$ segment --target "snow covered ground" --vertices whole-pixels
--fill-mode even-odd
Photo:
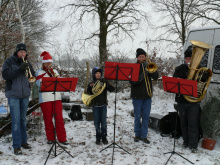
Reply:
[[[171,154],[163,154],[173,150],[173,139],[169,137],[161,137],[159,133],[152,129],[149,129],[148,137],[151,142],[150,144],[144,144],[141,142],[135,143],[133,139],[134,135],[133,124],[133,118],[130,114],[130,112],[133,108],[130,96],[130,91],[128,89],[117,94],[116,137],[116,143],[131,154],[126,153],[124,150],[117,148],[114,149],[114,165],[161,165],[166,163]],[[65,151],[55,157],[50,156],[47,162],[48,165],[64,165],[68,164],[77,165],[107,165],[112,163],[113,148],[108,148],[100,153],[100,151],[108,145],[95,145],[95,129],[92,121],[85,120],[85,115],[83,121],[70,121],[68,115],[69,111],[64,110],[63,113],[65,120],[65,126],[68,140],[71,145],[65,146],[67,150],[74,158],[70,157]],[[44,129],[43,121],[41,119],[36,125],[36,126],[41,134],[33,133],[29,137],[28,141],[32,147],[31,151],[22,149],[23,155],[17,156],[14,155],[12,146],[11,135],[0,138],[0,151],[3,152],[0,156],[0,165],[33,165],[44,164],[47,158],[49,149],[52,147],[45,142],[47,142]],[[220,165],[220,144],[218,143],[214,150],[210,151],[202,148],[200,140],[198,154],[192,154],[189,149],[182,149],[182,138],[176,139],[176,152],[197,165]],[[156,113],[165,115],[169,112],[174,111],[173,105],[174,101],[174,94],[166,93],[162,90],[156,87],[155,86],[151,113]],[[114,128],[113,124],[114,118],[114,105],[115,93],[109,93],[108,96],[109,103],[108,108],[108,116],[107,120],[108,126],[108,136],[109,144],[113,143],[113,138]],[[178,155],[174,153],[168,163],[169,165],[183,165],[190,164],[189,162]],[[76,92],[70,93],[71,100],[81,100],[81,94],[84,89],[77,89]],[[63,150],[58,147],[56,151],[58,153]],[[83,108],[83,112],[89,111]],[[43,125],[41,127],[37,125]],[[29,127],[29,133],[31,130]]]

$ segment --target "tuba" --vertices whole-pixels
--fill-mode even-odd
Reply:
[[[212,48],[212,46],[206,43],[199,41],[191,40],[190,42],[192,43],[193,47],[191,61],[187,77],[188,80],[193,80],[197,81],[197,97],[187,96],[189,95],[184,95],[184,97],[187,101],[192,102],[199,102],[204,98],[209,85],[211,80],[212,75],[212,71],[208,68],[202,67],[198,69],[197,69],[206,51],[210,48]],[[208,77],[204,79],[203,77],[204,73],[208,73]]]
[[[85,105],[89,107],[93,105],[93,99],[102,93],[103,91],[106,87],[106,83],[103,83],[98,80],[96,82],[93,86],[92,90],[93,94],[93,95],[88,94],[86,90],[87,88],[88,83],[89,71],[89,62],[86,62],[87,67],[86,82],[85,80],[84,92],[82,94],[82,100]]]
[[[103,83],[98,80],[97,80],[95,84],[94,84],[92,89],[93,95],[90,95],[84,92],[83,92],[82,96],[82,100],[85,105],[89,107],[93,105],[93,99],[102,93],[103,91],[106,87],[106,83]]]

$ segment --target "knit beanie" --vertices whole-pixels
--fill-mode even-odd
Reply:
[[[143,49],[139,48],[136,50],[136,57],[137,59],[139,55],[145,55],[146,57],[146,53]]]
[[[191,57],[192,55],[192,46],[191,45],[185,50],[184,55],[184,59],[187,57]]]
[[[18,45],[17,43],[16,49],[16,53],[21,50],[23,50],[27,52],[26,47],[27,46],[23,43],[19,43]]]

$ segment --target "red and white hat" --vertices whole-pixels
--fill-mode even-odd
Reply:
[[[40,57],[43,57],[42,62],[42,63],[46,63],[53,62],[52,57],[49,53],[50,52],[45,51],[41,53],[43,54],[40,55]]]

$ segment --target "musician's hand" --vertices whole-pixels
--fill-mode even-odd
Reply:
[[[100,82],[104,83],[108,83],[108,80],[107,80],[103,78],[102,79],[101,77]]]
[[[24,72],[27,68],[29,66],[28,63],[22,63],[19,68],[20,71]]]
[[[146,76],[147,78],[148,72],[146,69],[145,72],[140,75],[138,79],[138,81],[142,81],[145,80]]]

